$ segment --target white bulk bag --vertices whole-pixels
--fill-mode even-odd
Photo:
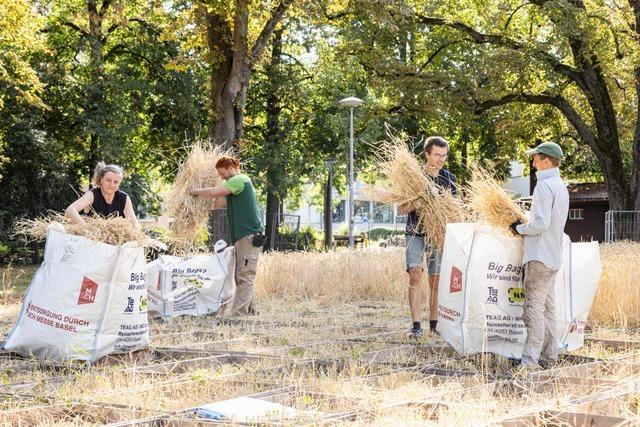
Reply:
[[[525,296],[522,286],[522,272],[523,238],[510,236],[488,225],[469,223],[447,224],[438,293],[439,317],[438,332],[458,352],[465,355],[481,352],[489,352],[509,357],[520,358],[526,338],[526,329],[522,320],[522,305]],[[600,274],[600,260],[597,242],[583,243],[572,243],[565,235],[563,264],[555,279],[556,309],[560,341],[557,346],[570,351],[583,345],[584,328],[592,301],[598,286]]]
[[[197,255],[187,259],[169,256],[162,256],[147,265],[148,291],[150,298],[149,312],[151,316],[160,316],[166,318],[184,315],[201,316],[217,312],[224,303],[229,301],[235,293],[235,247],[229,247],[220,252],[204,255]]]
[[[50,228],[47,233],[44,261],[35,274],[25,295],[23,307],[16,325],[5,343],[4,348],[24,355],[59,360],[75,359],[93,361],[111,353],[128,352],[146,347],[149,343],[145,273],[145,257],[143,248],[134,242],[119,246],[96,242],[83,237],[68,234]]]

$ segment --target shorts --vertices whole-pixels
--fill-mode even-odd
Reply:
[[[430,276],[435,275],[439,275],[442,256],[441,251],[427,244],[426,244],[424,236],[406,235],[406,259],[407,271],[412,268],[421,267],[424,271],[424,254],[427,253],[428,273]]]

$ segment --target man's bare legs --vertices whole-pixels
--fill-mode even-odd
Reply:
[[[408,292],[411,315],[413,322],[420,322],[421,316],[421,309],[424,302],[424,295],[425,297],[424,288],[422,283],[423,269],[419,267],[409,269],[409,290]]]
[[[435,332],[438,319],[438,291],[439,275],[430,275],[429,278],[430,298],[429,299],[429,309],[430,331]]]

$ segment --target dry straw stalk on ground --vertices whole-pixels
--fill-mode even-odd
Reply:
[[[375,300],[401,302],[405,301],[408,278],[405,268],[404,248],[381,248],[362,251],[341,251],[321,253],[298,252],[290,253],[274,252],[261,256],[256,281],[256,290],[258,297],[279,296],[301,300],[312,300],[327,304]],[[640,269],[640,243],[625,242],[600,245],[601,253],[602,274],[598,290],[591,309],[590,322],[598,326],[640,328],[640,283],[637,279],[637,273]]]
[[[401,247],[390,249],[375,249],[363,251],[343,251],[316,253],[310,252],[294,252],[290,253],[274,252],[261,255],[256,280],[256,291],[259,298],[267,296],[280,295],[305,300],[320,300],[336,304],[340,303],[375,299],[401,301],[405,292],[407,276],[405,270],[404,251]]]
[[[17,221],[14,226],[14,235],[23,236],[29,240],[43,241],[46,237],[48,228],[52,225],[61,231],[74,235],[82,236],[94,241],[115,245],[122,245],[128,242],[136,242],[142,246],[155,246],[156,242],[151,239],[141,230],[137,228],[131,220],[121,217],[115,217],[87,216],[83,217],[85,224],[73,224],[63,213],[51,212],[45,216],[35,219],[22,219]]]
[[[527,221],[523,211],[506,192],[499,181],[495,179],[490,170],[483,169],[478,165],[473,165],[470,169],[471,173],[471,177],[465,186],[465,192],[467,195],[467,204],[481,222],[485,222],[498,228],[507,231],[510,225],[518,220],[524,223]]]
[[[174,219],[170,227],[175,238],[186,241],[195,240],[201,230],[207,223],[209,212],[213,209],[215,200],[192,196],[187,192],[191,189],[218,186],[222,181],[215,167],[216,163],[220,157],[232,154],[220,146],[213,146],[201,141],[199,141],[192,145],[186,159],[179,165],[177,174],[169,191],[164,197],[164,214]]]
[[[415,209],[418,215],[419,228],[423,229],[428,243],[438,248],[443,247],[446,224],[465,221],[466,217],[461,200],[453,196],[448,189],[439,188],[432,177],[426,172],[425,168],[408,148],[405,142],[397,138],[390,136],[391,142],[383,144],[380,150],[377,168],[384,177],[383,184],[370,187],[366,191],[373,200],[383,203],[400,205],[402,210],[408,212]]]
[[[591,309],[589,319],[592,324],[611,326],[626,328],[640,328],[640,280],[638,280],[638,272],[640,272],[640,242],[622,241],[600,245],[602,272],[600,284]]]

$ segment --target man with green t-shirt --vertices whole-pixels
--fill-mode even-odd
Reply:
[[[255,192],[250,178],[240,172],[240,163],[238,159],[232,157],[223,156],[217,162],[215,166],[219,175],[225,182],[219,186],[188,190],[190,195],[216,199],[215,208],[227,206],[231,242],[236,249],[236,279],[237,289],[229,315],[244,314],[256,314],[256,307],[254,287],[258,258],[262,250],[262,243],[253,238],[263,229]]]

